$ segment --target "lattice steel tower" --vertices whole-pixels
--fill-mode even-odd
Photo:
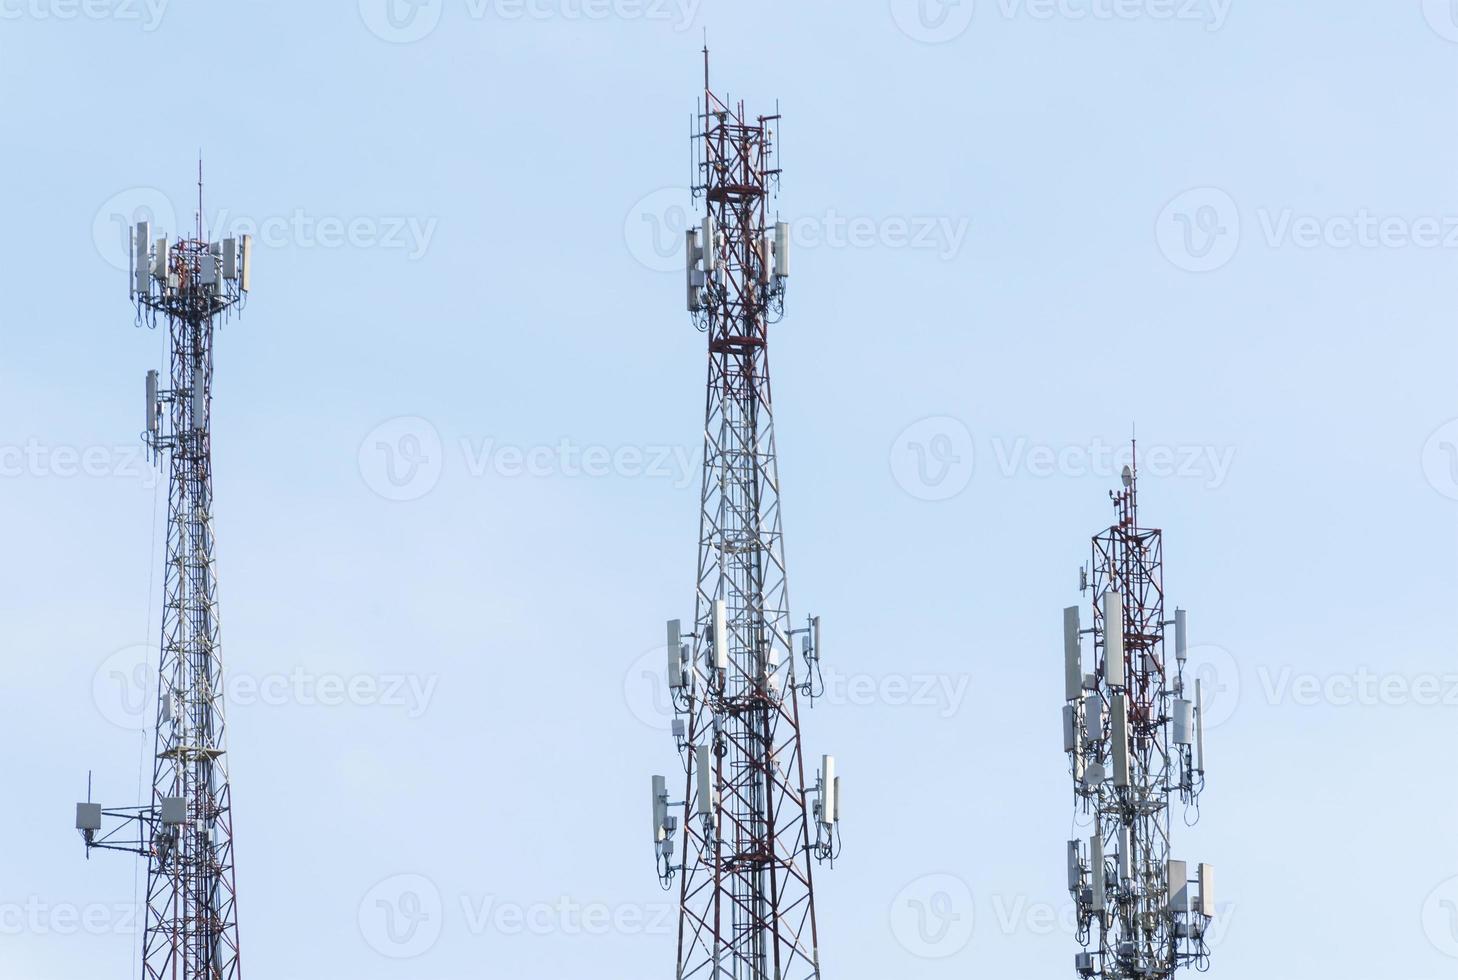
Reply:
[[[681,872],[678,979],[801,980],[820,977],[811,859],[832,860],[838,852],[838,785],[832,758],[824,756],[814,785],[806,787],[799,727],[799,697],[822,694],[818,617],[792,630],[788,603],[767,350],[770,325],[780,320],[789,265],[789,227],[769,221],[769,196],[779,177],[774,148],[778,115],[748,117],[742,102],[732,107],[710,91],[705,50],[705,92],[694,135],[695,197],[705,202],[701,227],[687,232],[687,305],[697,327],[707,334],[709,357],[695,627],[685,634],[677,620],[668,623],[668,682],[677,714],[672,727],[684,762],[684,798],[671,802],[664,777],[653,778],[654,847],[664,888]],[[682,812],[683,863],[673,863],[678,821],[671,808]],[[796,679],[794,636],[800,635],[805,676]]]
[[[1171,803],[1176,797],[1186,808],[1187,824],[1198,818],[1198,801],[1205,782],[1201,686],[1196,679],[1192,700],[1186,694],[1186,615],[1180,608],[1166,620],[1161,531],[1138,525],[1137,471],[1132,463],[1123,469],[1123,490],[1111,493],[1117,522],[1093,538],[1091,582],[1085,569],[1080,571],[1081,591],[1092,589],[1092,628],[1081,629],[1079,606],[1064,609],[1066,701],[1062,728],[1075,788],[1075,823],[1082,814],[1089,831],[1087,838],[1068,841],[1068,884],[1078,911],[1078,940],[1086,949],[1075,957],[1079,976],[1147,980],[1172,977],[1181,965],[1208,969],[1207,929],[1215,913],[1212,866],[1199,864],[1193,903],[1187,863],[1171,858]],[[1091,634],[1093,671],[1085,674],[1081,638]],[[1167,669],[1165,633],[1174,626],[1174,669]]]
[[[165,237],[152,241],[147,221],[135,226],[131,291],[137,307],[137,323],[166,328],[170,345],[170,388],[161,388],[156,370],[147,373],[145,441],[155,459],[170,459],[169,500],[152,798],[149,805],[105,810],[90,802],[78,806],[77,824],[88,848],[129,851],[147,858],[147,899],[142,951],[143,975],[148,980],[234,980],[241,976],[234,871],[233,824],[226,752],[213,529],[210,416],[215,328],[245,303],[249,287],[251,247],[247,236],[210,245],[203,237],[200,206],[197,238],[169,243]]]

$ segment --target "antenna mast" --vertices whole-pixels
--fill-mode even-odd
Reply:
[[[708,373],[696,606],[693,631],[685,633],[677,619],[668,624],[668,684],[677,713],[672,729],[683,760],[683,796],[671,801],[665,777],[653,780],[654,842],[659,874],[665,889],[679,876],[680,909],[677,977],[711,980],[818,980],[820,973],[811,859],[833,861],[840,849],[837,777],[832,756],[825,756],[807,786],[801,744],[798,699],[823,694],[819,618],[792,629],[788,601],[768,363],[768,327],[781,319],[789,267],[789,227],[769,222],[767,203],[780,173],[772,163],[778,115],[748,117],[742,103],[732,107],[709,90],[706,47],[704,92],[695,135],[693,195],[705,203],[701,226],[686,233],[687,310],[708,341]],[[799,637],[804,677],[797,678],[794,651]],[[675,842],[683,841],[682,862],[675,864]]]
[[[1064,609],[1066,703],[1063,712],[1064,743],[1074,783],[1076,818],[1084,817],[1088,838],[1068,841],[1068,884],[1078,912],[1078,938],[1085,951],[1075,955],[1078,976],[1122,980],[1170,980],[1183,965],[1208,970],[1210,951],[1204,936],[1215,913],[1212,866],[1200,863],[1192,883],[1187,862],[1171,858],[1171,804],[1174,794],[1198,819],[1198,801],[1205,784],[1202,689],[1195,679],[1192,699],[1184,680],[1187,656],[1185,611],[1179,608],[1166,620],[1161,531],[1138,526],[1137,465],[1133,458],[1122,474],[1123,490],[1109,493],[1116,511],[1116,523],[1092,538],[1092,579],[1081,569],[1081,590],[1092,588],[1092,628],[1081,628],[1079,606]],[[1084,674],[1082,636],[1093,636],[1093,672]],[[1174,626],[1174,669],[1167,668],[1166,643],[1168,626]]]
[[[201,166],[199,162],[198,238],[170,243],[165,236],[153,241],[149,222],[138,222],[133,232],[132,293],[138,325],[162,326],[169,336],[170,387],[161,387],[157,370],[147,372],[144,441],[154,461],[169,458],[169,509],[152,795],[150,804],[109,810],[89,801],[78,805],[76,825],[88,848],[132,852],[147,860],[147,900],[141,956],[145,980],[237,980],[241,976],[235,889],[231,790],[227,766],[213,529],[210,417],[214,330],[245,304],[250,285],[251,241],[248,235],[214,244],[202,239]]]

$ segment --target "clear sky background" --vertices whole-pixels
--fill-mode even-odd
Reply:
[[[782,211],[797,239],[787,318],[771,339],[793,615],[821,614],[833,694],[805,715],[806,753],[836,752],[845,786],[844,858],[815,877],[826,978],[1070,977],[1075,950],[1063,864],[1073,800],[1059,741],[1061,619],[1123,463],[1110,455],[1138,424],[1145,523],[1165,528],[1168,596],[1189,610],[1194,660],[1214,688],[1202,822],[1175,830],[1175,856],[1216,863],[1220,884],[1212,978],[1451,978],[1458,953],[1455,589],[1458,584],[1458,25],[1446,3],[1105,0],[854,3],[441,0],[388,13],[382,3],[0,0],[0,129],[6,232],[0,236],[0,745],[0,974],[37,980],[134,974],[139,862],[113,853],[86,858],[71,821],[90,769],[105,804],[137,803],[151,707],[133,677],[158,628],[161,495],[137,453],[144,371],[162,364],[164,336],[132,326],[120,235],[139,209],[175,231],[192,227],[196,153],[206,156],[208,226],[260,235],[251,303],[219,336],[214,424],[218,531],[244,965],[251,978],[671,977],[674,913],[652,874],[648,778],[678,765],[660,708],[662,620],[692,613],[705,350],[683,311],[678,242],[688,203],[688,133],[707,27],[717,83],[758,111],[784,110]]]

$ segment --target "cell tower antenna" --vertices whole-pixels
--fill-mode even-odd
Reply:
[[[1201,681],[1186,690],[1186,611],[1177,608],[1172,619],[1165,619],[1162,531],[1139,526],[1137,504],[1137,446],[1131,439],[1131,459],[1121,472],[1121,489],[1111,492],[1117,520],[1092,539],[1091,579],[1080,571],[1080,586],[1092,585],[1092,626],[1083,628],[1078,605],[1064,609],[1065,705],[1063,711],[1064,744],[1074,785],[1075,815],[1085,817],[1090,836],[1067,842],[1068,886],[1077,910],[1077,937],[1084,950],[1075,955],[1075,970],[1080,977],[1107,980],[1170,980],[1181,967],[1208,970],[1210,950],[1205,938],[1215,912],[1213,866],[1199,863],[1192,881],[1189,864],[1171,857],[1171,808],[1176,799],[1198,817],[1198,802],[1205,785]],[[1174,664],[1168,663],[1169,627],[1173,627]],[[1084,657],[1083,637],[1091,637],[1092,657]]]
[[[682,758],[683,794],[670,796],[666,777],[653,777],[654,856],[664,889],[679,881],[678,973],[679,980],[819,980],[820,967],[812,866],[840,854],[839,784],[833,757],[824,755],[808,783],[801,742],[799,703],[822,694],[820,618],[811,616],[795,629],[789,609],[768,359],[769,328],[782,318],[790,255],[789,226],[768,219],[778,115],[748,117],[741,102],[733,108],[709,89],[705,46],[705,101],[698,119],[693,193],[705,209],[698,227],[685,232],[687,308],[696,327],[707,335],[708,374],[695,614],[690,630],[674,619],[667,627],[667,684],[676,714],[671,727]]]
[[[136,854],[147,861],[147,899],[141,947],[144,980],[238,980],[241,976],[234,866],[233,811],[226,748],[212,508],[211,427],[214,330],[245,305],[251,278],[251,239],[247,236],[211,244],[202,237],[201,162],[199,158],[199,237],[176,241],[154,236],[149,221],[138,222],[132,233],[132,292],[138,324],[166,328],[169,348],[170,384],[164,387],[157,371],[147,371],[144,443],[158,465],[165,455],[169,468],[169,509],[151,802],[139,806],[110,809],[89,800],[78,805],[76,823],[88,850],[115,850]]]

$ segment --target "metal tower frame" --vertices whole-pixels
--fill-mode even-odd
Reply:
[[[1081,569],[1080,591],[1092,590],[1093,627],[1082,630],[1077,605],[1064,610],[1066,703],[1064,709],[1064,745],[1074,782],[1077,814],[1092,818],[1088,839],[1068,841],[1068,882],[1078,910],[1078,939],[1086,951],[1075,956],[1078,975],[1122,980],[1164,980],[1186,965],[1207,970],[1210,953],[1204,937],[1214,913],[1212,866],[1199,864],[1193,904],[1187,863],[1171,858],[1171,797],[1177,795],[1198,821],[1198,801],[1205,782],[1201,687],[1196,679],[1193,700],[1186,698],[1186,616],[1181,608],[1165,620],[1162,531],[1139,526],[1136,464],[1123,468],[1123,490],[1109,493],[1116,511],[1116,523],[1092,538],[1092,579]],[[1093,673],[1084,674],[1081,636],[1093,635]],[[1175,670],[1167,670],[1166,631],[1174,626]]]
[[[211,244],[203,237],[200,201],[197,237],[170,243],[165,237],[153,241],[147,221],[134,228],[131,290],[139,325],[164,326],[170,342],[170,388],[161,388],[156,370],[147,373],[145,442],[157,462],[165,453],[170,460],[169,499],[152,798],[149,805],[105,810],[91,802],[78,805],[77,825],[88,848],[132,852],[147,859],[147,904],[142,949],[143,975],[148,980],[237,980],[241,975],[236,900],[232,803],[227,763],[214,543],[210,419],[216,327],[245,305],[249,288],[251,243],[248,236]]]
[[[694,630],[684,634],[678,621],[668,623],[668,681],[677,713],[673,728],[684,762],[684,796],[671,802],[664,777],[653,779],[654,839],[661,881],[666,889],[680,871],[678,980],[801,980],[820,977],[811,859],[833,860],[839,849],[836,777],[832,757],[823,757],[814,785],[806,786],[800,734],[799,697],[822,693],[818,617],[792,629],[789,610],[768,361],[768,327],[781,319],[789,261],[788,226],[769,222],[768,201],[780,173],[774,161],[777,115],[749,117],[742,102],[732,106],[710,90],[706,49],[704,99],[696,120],[694,196],[706,203],[702,225],[686,234],[688,309],[707,338],[709,356]],[[682,808],[683,864],[673,864],[678,819],[670,808]],[[794,636],[801,636],[806,680],[796,681]]]

